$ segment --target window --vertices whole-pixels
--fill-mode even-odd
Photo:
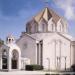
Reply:
[[[9,42],[11,42],[11,39],[9,39]]]
[[[42,65],[43,61],[43,41],[41,39],[40,44],[40,65]]]
[[[24,43],[23,44],[23,49],[27,49],[28,47],[28,43],[26,42]]]
[[[12,59],[17,59],[18,57],[18,52],[15,50],[13,50],[12,55]]]
[[[2,53],[2,58],[7,58],[7,51],[4,49]]]
[[[7,69],[7,51],[4,49],[2,53],[2,69]]]

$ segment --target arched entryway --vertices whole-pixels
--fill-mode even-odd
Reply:
[[[7,50],[4,49],[2,52],[2,69],[7,69],[8,64],[7,66],[8,63],[7,60]]]
[[[18,62],[19,54],[17,50],[13,50],[12,53],[11,66],[12,69],[18,69]]]

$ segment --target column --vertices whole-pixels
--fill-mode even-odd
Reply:
[[[66,69],[66,59],[67,57],[66,56],[64,57],[65,61],[65,71]]]
[[[0,58],[0,70],[2,70],[2,58]]]
[[[72,46],[70,43],[70,68],[71,66],[71,52],[72,48],[71,50]]]
[[[11,64],[12,66],[11,61],[11,53],[9,49],[8,52],[8,71],[12,70],[11,69]]]
[[[48,64],[48,69],[50,72],[50,58],[47,58]]]
[[[39,66],[39,43],[37,43],[37,63]]]
[[[2,70],[2,52],[0,52],[0,70]]]
[[[56,45],[57,41],[55,40],[54,39],[55,45],[55,70],[56,68]]]
[[[18,69],[21,70],[21,55],[19,53],[18,62]],[[25,67],[25,66],[24,65],[24,67]]]
[[[37,42],[37,63],[38,65],[42,65],[42,61],[43,57],[42,53],[43,49],[43,44],[41,40],[38,44]]]
[[[41,62],[40,58],[41,56],[40,57],[41,51],[40,53],[41,48],[40,47],[41,47],[39,42],[39,66],[40,64],[41,66],[40,62]]]
[[[59,44],[60,48],[60,71],[61,69],[61,54],[62,44],[61,40],[59,40],[60,46]]]

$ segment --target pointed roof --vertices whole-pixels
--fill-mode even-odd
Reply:
[[[44,10],[43,10],[33,18],[37,21],[35,22],[39,22],[41,18],[43,18],[47,21],[49,21],[50,18],[53,18],[53,20],[56,24],[57,22],[60,18],[60,17],[57,13],[56,14],[54,10],[53,12],[53,10],[48,8],[47,6]]]

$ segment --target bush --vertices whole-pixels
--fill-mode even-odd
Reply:
[[[44,74],[47,75],[51,75],[49,74]]]
[[[32,70],[30,71],[37,70],[43,70],[43,66],[39,65],[26,65],[26,70]]]
[[[71,66],[71,71],[75,72],[75,64]]]

